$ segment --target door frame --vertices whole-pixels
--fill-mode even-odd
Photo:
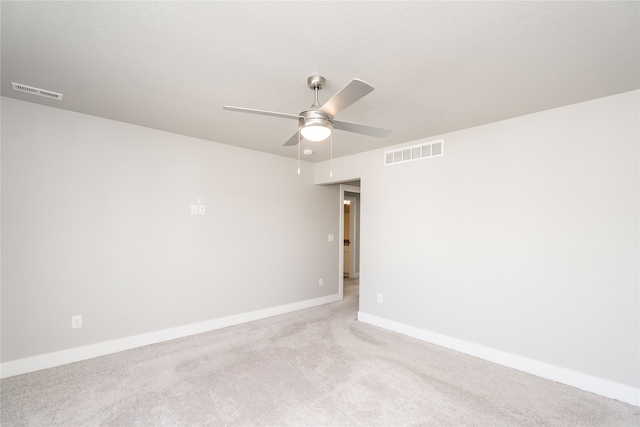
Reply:
[[[340,184],[340,188],[339,193],[340,197],[339,204],[339,241],[340,245],[339,256],[339,261],[338,278],[340,299],[344,298],[344,279],[343,275],[344,269],[344,208],[345,192],[356,193],[360,194],[362,188],[350,185]],[[355,209],[359,209],[359,205],[358,207]],[[357,236],[358,240],[359,236]]]
[[[357,217],[359,209],[357,198],[354,196],[344,196],[345,202],[350,201],[350,221],[349,227],[351,231],[349,236],[345,235],[343,239],[350,238],[350,249],[352,270],[349,278],[357,278],[358,274],[356,271],[357,262],[358,243],[359,237],[357,231]],[[345,266],[348,264],[347,259],[343,259]],[[347,225],[345,220],[344,226]],[[347,227],[343,227],[344,230]],[[343,271],[343,277],[345,272]]]

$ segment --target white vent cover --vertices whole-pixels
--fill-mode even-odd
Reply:
[[[417,145],[406,147],[399,149],[387,151],[384,154],[384,161],[385,165],[389,165],[393,164],[439,156],[443,156],[444,140],[440,139]]]
[[[58,93],[21,84],[12,82],[12,86],[14,90],[23,92],[31,94],[45,97],[58,100],[62,100],[63,94]]]

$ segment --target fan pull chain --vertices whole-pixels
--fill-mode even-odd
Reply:
[[[298,164],[297,173],[299,176],[301,172],[300,165],[300,153],[301,147],[300,149],[301,144],[300,129],[298,131]]]
[[[332,171],[332,164],[333,158],[332,153],[332,149],[333,143],[332,145],[333,139],[333,131],[330,136],[330,172],[329,177],[331,177],[333,176]]]

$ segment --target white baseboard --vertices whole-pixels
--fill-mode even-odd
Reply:
[[[505,352],[432,332],[358,311],[358,320],[376,326],[444,347],[525,372],[610,398],[631,404],[640,407],[640,389],[595,377]]]
[[[212,320],[134,336],[99,343],[7,362],[0,363],[0,379],[62,365],[153,344],[249,322],[341,300],[339,293],[327,296],[298,302]]]

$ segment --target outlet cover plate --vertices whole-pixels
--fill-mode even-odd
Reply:
[[[71,317],[71,328],[73,329],[82,328],[82,316],[80,315],[76,315]]]

